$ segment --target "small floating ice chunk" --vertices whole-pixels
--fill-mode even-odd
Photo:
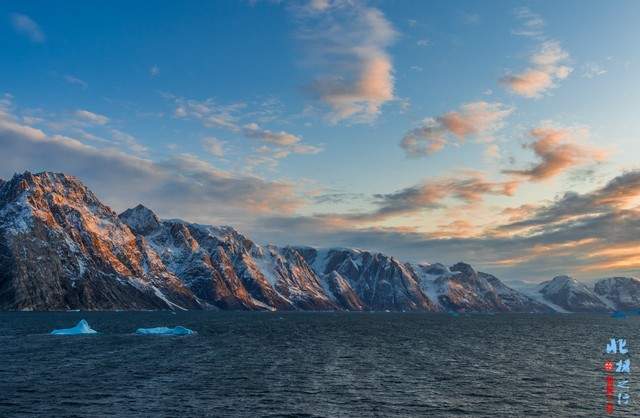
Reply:
[[[90,327],[86,320],[82,319],[78,323],[75,327],[71,328],[62,329],[58,329],[51,331],[51,335],[69,335],[92,334],[98,333]]]
[[[146,328],[141,328],[137,329],[136,334],[141,335],[190,335],[195,333],[195,332],[187,328],[181,326],[177,326],[173,328],[164,327]]]
[[[627,315],[622,311],[614,311],[611,315],[612,318],[621,319],[623,319],[627,317]]]

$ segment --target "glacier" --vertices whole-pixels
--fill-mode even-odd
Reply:
[[[136,334],[141,335],[191,335],[196,333],[192,330],[181,326],[177,326],[173,328],[165,327],[143,328],[136,329]]]
[[[82,319],[78,323],[75,327],[62,329],[56,329],[51,331],[51,335],[72,335],[93,334],[97,334],[97,331],[93,330],[89,325],[86,320]]]

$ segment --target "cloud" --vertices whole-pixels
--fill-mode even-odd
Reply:
[[[427,39],[421,39],[416,42],[417,46],[425,47],[430,45],[430,41]]]
[[[503,78],[499,81],[512,92],[521,96],[531,98],[541,97],[542,94],[555,87],[557,81],[567,78],[573,69],[565,64],[570,55],[561,47],[558,41],[545,41],[540,46],[537,52],[531,55],[529,60],[532,66],[519,73],[508,75]]]
[[[474,236],[477,232],[478,228],[470,222],[466,220],[462,219],[458,219],[447,224],[439,225],[437,230],[429,235],[434,238],[452,238],[457,237],[462,238],[466,238]]]
[[[528,7],[520,7],[515,10],[514,14],[521,24],[519,28],[512,30],[513,34],[521,36],[533,37],[537,38],[542,36],[546,25],[545,22],[541,16],[533,12]]]
[[[300,136],[284,131],[273,131],[263,128],[256,122],[242,123],[248,119],[272,120],[280,110],[281,103],[277,100],[272,98],[260,102],[257,110],[252,109],[247,110],[248,104],[241,102],[225,105],[218,104],[214,99],[198,100],[181,98],[170,95],[165,95],[176,104],[174,116],[181,119],[194,119],[200,121],[205,127],[226,129],[231,132],[240,134],[249,139],[258,140],[261,144],[256,150],[258,154],[250,155],[246,160],[248,170],[263,165],[273,168],[277,166],[279,160],[293,154],[316,154],[322,151],[322,147],[304,144]]]
[[[15,13],[10,14],[12,24],[15,30],[19,33],[28,37],[32,42],[37,43],[42,43],[45,41],[45,37],[44,33],[38,24],[28,16],[23,14]]]
[[[74,76],[70,75],[65,75],[64,78],[65,81],[70,84],[79,86],[83,89],[87,89],[88,87],[88,83]]]
[[[527,177],[533,181],[539,181],[549,179],[577,166],[603,161],[607,155],[606,151],[583,144],[578,143],[574,138],[574,134],[571,130],[564,128],[541,127],[532,129],[529,134],[535,139],[524,147],[532,149],[540,161],[529,169],[519,170],[503,170],[504,173]]]
[[[243,126],[243,131],[244,135],[250,138],[260,139],[265,142],[283,146],[291,146],[301,141],[301,138],[295,135],[283,131],[279,132],[274,132],[267,130],[261,129],[257,123],[251,123]]]
[[[155,77],[159,75],[160,74],[160,70],[158,66],[157,65],[153,65],[149,70],[149,73],[151,77]]]
[[[546,227],[580,217],[590,217],[597,216],[610,212],[622,212],[639,203],[640,193],[640,171],[636,170],[624,173],[611,180],[604,186],[589,193],[581,194],[574,192],[567,192],[550,204],[537,207],[529,206],[520,209],[516,208],[510,209],[510,214],[520,215],[511,218],[514,222],[507,223],[499,227],[499,231],[514,231],[538,227]]]
[[[457,111],[451,111],[435,118],[427,118],[421,126],[406,133],[400,144],[408,156],[418,157],[432,154],[439,151],[452,140],[462,141],[471,136],[478,136],[490,141],[492,133],[502,127],[504,119],[513,112],[513,108],[508,107],[500,103],[491,103],[480,101],[465,104]]]
[[[586,78],[591,79],[607,73],[607,70],[603,68],[600,64],[592,62],[590,62],[583,65],[583,77]]]
[[[491,160],[499,159],[501,155],[500,147],[496,144],[489,144],[485,147],[484,156],[487,158]]]
[[[325,216],[326,219],[331,219],[335,222],[348,225],[378,222],[394,217],[415,215],[424,211],[446,208],[448,200],[458,201],[467,205],[476,204],[482,201],[485,195],[504,196],[513,196],[519,183],[515,181],[498,182],[488,181],[480,172],[462,172],[455,176],[429,180],[417,185],[405,188],[392,193],[373,195],[373,203],[376,209],[366,212],[343,214],[330,214]]]
[[[109,118],[105,116],[98,114],[85,110],[78,110],[74,113],[76,117],[84,121],[97,125],[104,125],[109,122]]]
[[[135,137],[127,133],[117,129],[112,129],[110,130],[113,140],[117,143],[125,145],[129,149],[136,155],[145,155],[148,151],[147,147],[139,143]]]
[[[179,154],[160,161],[154,161],[127,154],[112,148],[96,148],[69,137],[58,135],[51,136],[40,130],[21,124],[7,112],[2,112],[0,119],[0,177],[9,177],[15,172],[48,170],[68,173],[79,177],[107,203],[119,211],[141,202],[157,211],[163,217],[184,217],[194,221],[211,223],[230,222],[240,225],[255,214],[290,213],[306,203],[298,195],[292,183],[268,181],[254,176],[240,175],[220,170],[190,154]]]
[[[331,7],[331,1],[329,0],[310,0],[308,6],[312,11],[324,11]]]
[[[637,232],[640,222],[640,171],[634,170],[624,173],[612,179],[603,186],[587,193],[567,192],[550,203],[533,208],[528,208],[513,222],[502,225],[495,231],[513,237],[515,232],[519,238],[538,242],[538,251],[524,251],[512,264],[533,263],[550,255],[561,256],[563,261],[579,272],[586,273],[607,271],[607,275],[633,271],[637,273],[640,268],[640,261],[637,250],[638,246]],[[564,253],[558,254],[558,248],[564,248]]]
[[[205,127],[214,128],[223,128],[235,132],[239,131],[238,120],[241,116],[240,111],[246,108],[247,104],[243,102],[238,102],[224,105],[217,103],[214,99],[210,98],[202,100],[187,99],[170,95],[165,95],[165,97],[171,100],[175,104],[174,115],[177,118],[189,118],[199,120]]]
[[[358,2],[342,1],[321,2],[328,7],[317,8],[310,14],[308,8],[297,14],[300,25],[299,36],[308,52],[308,63],[318,70],[317,77],[310,87],[313,93],[331,108],[330,120],[334,123],[347,119],[358,122],[367,122],[376,118],[384,104],[394,99],[394,82],[392,61],[386,50],[396,38],[397,34],[391,24],[380,10],[365,6]]]
[[[462,20],[464,24],[471,25],[475,25],[480,23],[481,22],[481,18],[479,14],[471,13],[462,13]]]
[[[413,261],[454,263],[461,260],[472,263],[476,268],[495,274],[508,281],[516,279],[520,280],[543,281],[560,274],[570,274],[578,278],[587,278],[640,273],[639,243],[637,232],[640,228],[640,171],[631,171],[618,176],[602,187],[585,194],[571,193],[548,205],[537,207],[516,208],[521,221],[529,221],[528,229],[519,224],[509,228],[507,223],[500,231],[488,229],[484,231],[466,220],[455,219],[451,222],[442,224],[431,233],[423,233],[407,227],[387,228],[372,226],[362,227],[327,216],[266,216],[252,227],[254,236],[278,242],[295,242],[323,247],[355,247],[385,252],[404,260]]]
[[[301,143],[302,138],[284,131],[276,132],[263,129],[256,123],[251,123],[243,126],[242,133],[248,138],[257,139],[265,144],[256,149],[260,155],[255,155],[248,157],[247,164],[250,169],[258,166],[265,165],[273,169],[277,166],[279,160],[287,157],[291,154],[316,154],[322,151],[322,148]]]
[[[201,143],[206,152],[212,155],[220,158],[224,157],[225,152],[224,151],[225,142],[218,139],[214,137],[207,137],[202,139]]]

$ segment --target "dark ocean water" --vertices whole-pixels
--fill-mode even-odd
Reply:
[[[605,396],[604,347],[611,337],[627,337],[631,358],[630,405],[618,408],[613,416],[640,416],[640,368],[634,369],[640,350],[640,316],[619,320],[603,315],[468,315],[456,316],[407,313],[299,313],[191,312],[172,314],[167,312],[53,313],[0,313],[0,417],[26,416],[220,417],[295,416],[331,417],[492,416],[587,417],[604,416]],[[185,325],[199,334],[184,337],[138,336],[130,334],[138,327]],[[70,327],[84,317],[99,335],[61,337],[46,335],[53,328]]]

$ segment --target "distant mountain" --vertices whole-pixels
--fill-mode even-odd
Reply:
[[[506,285],[494,276],[477,271],[466,263],[452,265],[407,263],[382,253],[348,248],[318,249],[307,247],[260,246],[230,227],[201,225],[178,220],[163,220],[141,204],[117,216],[77,179],[64,174],[47,172],[36,174],[25,172],[5,182],[0,179],[0,309],[54,310],[77,309],[107,310],[116,309],[224,309],[260,310],[380,310],[446,312],[549,312],[553,311],[600,312],[620,307],[631,308],[640,305],[640,280],[624,278],[605,279],[597,283],[595,292],[575,280],[562,276],[522,292]]]
[[[594,288],[595,294],[609,301],[615,306],[617,310],[623,310],[638,309],[640,306],[640,280],[628,277],[613,277],[599,280],[595,283]]]
[[[626,309],[633,306],[630,304],[626,307],[619,304],[605,292],[602,283],[612,279],[601,279],[595,282],[595,287],[601,290],[596,291],[591,287],[568,276],[557,276],[551,280],[536,284],[521,282],[512,283],[521,292],[559,312],[606,312],[615,310]],[[640,298],[639,300],[635,307],[640,307]],[[630,279],[636,281],[636,279]]]

